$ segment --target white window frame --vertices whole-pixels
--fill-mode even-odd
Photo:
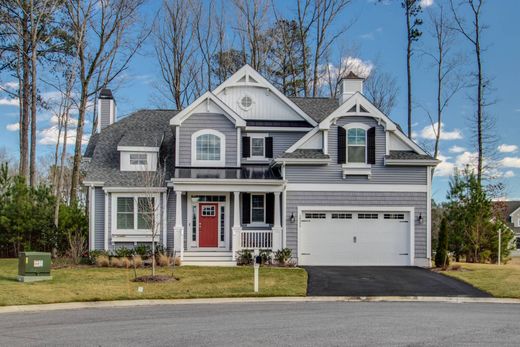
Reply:
[[[225,165],[226,142],[226,138],[224,134],[216,130],[212,129],[203,129],[193,133],[191,139],[191,165],[201,167],[224,167]],[[213,135],[217,136],[220,140],[220,160],[197,160],[197,138],[203,135]]]
[[[346,165],[351,166],[366,166],[371,164],[367,164],[368,154],[368,144],[367,131],[371,128],[369,125],[362,123],[351,123],[344,126],[346,139],[345,138],[346,146],[345,150],[346,152],[345,156],[346,160]],[[349,163],[348,152],[349,147],[348,136],[348,131],[351,129],[363,129],[365,132],[365,158],[364,163],[350,162]],[[361,147],[360,145],[353,145],[351,146],[356,146]]]
[[[251,137],[250,138],[250,155],[249,159],[252,160],[264,160],[266,159],[265,155],[266,151],[266,137],[268,137],[268,134],[264,133],[260,134],[261,133],[250,133],[245,136]],[[253,139],[255,138],[259,138],[263,139],[263,155],[261,156],[254,156],[253,153]]]
[[[265,226],[267,225],[266,220],[266,193],[251,193],[250,196],[250,225],[257,226]],[[263,198],[263,221],[259,222],[260,221],[253,221],[253,196],[262,196]]]
[[[129,165],[134,166],[139,166],[146,167],[148,164],[148,154],[146,153],[141,152],[138,152],[134,153],[129,153]],[[138,156],[141,158],[134,158],[133,160],[132,156]],[[137,163],[133,163],[132,161],[137,161]],[[140,163],[140,162],[144,160],[144,163]]]
[[[112,193],[111,234],[114,235],[141,235],[152,236],[152,229],[138,229],[138,198],[154,198],[155,208],[155,218],[157,226],[156,242],[159,241],[162,229],[161,206],[160,194],[136,193]],[[129,197],[133,198],[134,202],[134,212],[133,210],[134,225],[134,229],[118,229],[117,224],[117,202],[118,198],[127,198]]]

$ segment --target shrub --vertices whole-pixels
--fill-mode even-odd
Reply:
[[[128,269],[129,268],[130,268],[132,264],[131,265],[131,261],[127,257],[123,257],[122,259],[121,257],[121,266]]]
[[[440,227],[439,232],[437,249],[435,255],[435,265],[438,267],[445,268],[449,265],[448,246],[448,235],[447,222],[446,218],[443,218]]]
[[[238,252],[237,264],[240,265],[249,265],[253,263],[253,251],[248,249],[244,249]]]
[[[136,268],[140,268],[143,264],[143,261],[141,256],[139,255],[134,255],[133,258],[133,264]]]
[[[113,267],[121,267],[122,265],[122,264],[120,259],[116,257],[112,257],[110,260],[110,265]]]
[[[142,258],[148,258],[151,254],[151,248],[149,245],[141,244],[136,246],[133,249],[133,254],[140,256]]]
[[[170,262],[170,258],[166,255],[162,253],[161,253],[156,256],[157,265],[161,267],[169,266]]]
[[[109,261],[109,257],[106,255],[98,255],[95,259],[95,264],[100,267],[108,267],[110,262]]]
[[[167,253],[166,250],[162,244],[156,244],[155,247],[155,254],[156,256],[161,254],[165,254]]]
[[[272,251],[270,250],[260,250],[259,253],[259,255],[261,259],[261,264],[270,264],[272,259],[271,254],[272,256]]]
[[[102,255],[108,257],[109,253],[103,250],[91,250],[93,251],[89,251],[87,255],[87,260],[88,264],[92,265],[96,265],[96,258]]]
[[[174,265],[176,266],[180,266],[181,264],[181,258],[178,256],[176,256],[174,261]]]
[[[128,257],[132,256],[133,252],[131,249],[124,247],[120,247],[114,250],[114,255],[117,257]]]
[[[292,250],[289,248],[284,248],[280,250],[275,251],[274,257],[276,261],[279,265],[287,265],[289,261],[292,257]]]

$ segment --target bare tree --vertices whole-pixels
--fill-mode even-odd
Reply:
[[[81,150],[88,102],[103,86],[95,85],[96,76],[103,76],[99,79],[107,85],[123,72],[136,52],[141,46],[148,33],[137,25],[139,21],[139,10],[144,0],[73,0],[66,2],[66,15],[69,26],[71,44],[78,59],[78,71],[76,75],[78,79],[79,99],[78,116],[72,173],[71,191],[70,202],[76,201],[80,177]]]
[[[326,53],[335,41],[339,37],[347,30],[347,26],[335,31],[332,35],[329,32],[330,26],[334,23],[336,18],[340,15],[347,5],[350,4],[351,0],[315,0],[314,3],[316,16],[315,25],[315,40],[313,60],[313,65],[312,96],[314,97],[318,95],[319,91],[319,80],[320,64]]]
[[[193,92],[193,88],[198,72],[198,64],[194,58],[196,46],[196,35],[194,31],[192,9],[186,5],[185,1],[177,0],[165,0],[163,3],[160,18],[155,29],[155,50],[163,83],[157,87],[158,91],[165,97],[174,104],[175,108],[180,110],[195,97],[198,96]]]
[[[201,65],[201,80],[206,83],[207,90],[212,90],[213,75],[212,66],[212,58],[217,52],[219,45],[219,29],[223,22],[216,10],[214,1],[210,0],[207,5],[207,9],[205,9],[202,2],[198,2],[193,6],[194,20],[194,25],[198,46],[203,62]]]
[[[303,74],[302,81],[304,88],[304,97],[308,96],[310,83],[309,82],[310,77],[308,57],[310,50],[308,39],[309,39],[311,29],[314,25],[317,18],[317,7],[313,5],[313,0],[297,0],[297,18],[299,34],[298,36],[303,53],[302,60],[302,69],[303,67],[302,76]]]
[[[477,179],[479,184],[481,184],[483,174],[485,149],[486,136],[485,131],[489,124],[485,118],[484,110],[485,102],[484,88],[486,83],[482,63],[482,57],[481,36],[486,27],[481,21],[481,17],[484,0],[472,0],[462,1],[455,5],[453,0],[449,0],[455,23],[455,28],[471,45],[473,49],[476,67],[475,79],[476,81],[476,117],[475,121],[477,145]],[[470,13],[471,23],[467,26],[459,12],[466,10]]]
[[[380,71],[378,67],[371,70],[370,74],[364,84],[365,94],[372,104],[385,114],[390,115],[396,104],[399,91],[398,84],[396,78],[389,73]]]
[[[446,13],[445,9],[440,3],[437,10],[428,10],[432,29],[431,35],[434,39],[435,47],[434,51],[427,51],[424,53],[433,60],[436,76],[436,108],[435,117],[431,116],[430,112],[426,110],[431,122],[433,132],[435,136],[434,151],[434,158],[438,158],[441,135],[442,130],[443,114],[450,101],[464,86],[463,80],[461,75],[457,74],[457,70],[460,66],[462,58],[458,56],[454,56],[452,51],[454,46],[455,38],[452,22]]]

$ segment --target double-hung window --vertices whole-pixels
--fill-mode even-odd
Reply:
[[[350,128],[347,132],[347,163],[366,163],[366,130],[361,128]]]
[[[264,224],[265,224],[266,220],[265,211],[265,194],[251,194],[251,223]]]
[[[251,157],[254,158],[265,158],[265,137],[251,137]]]
[[[156,201],[155,197],[116,197],[116,225],[118,230],[151,230],[156,222],[156,209],[155,207]]]

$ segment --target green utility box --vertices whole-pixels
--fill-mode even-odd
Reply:
[[[49,280],[53,278],[50,274],[51,268],[51,254],[44,252],[23,252],[19,254],[18,277],[18,281],[23,282],[29,282]]]

